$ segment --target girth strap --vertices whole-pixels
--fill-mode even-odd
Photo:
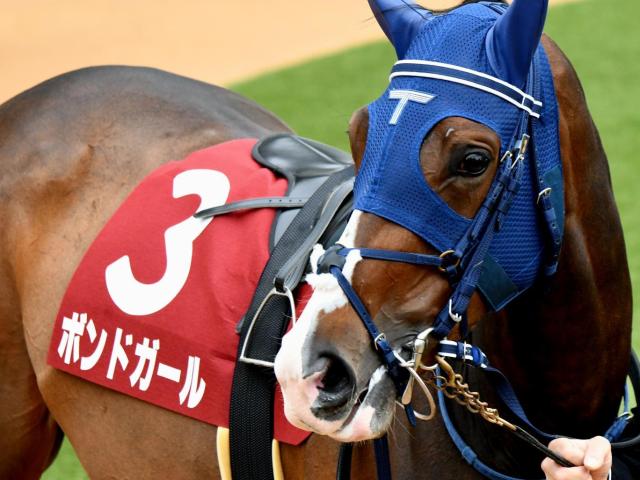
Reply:
[[[243,322],[240,337],[238,356],[243,352],[248,357],[269,363],[273,362],[292,314],[289,299],[282,295],[272,295],[265,301],[270,292],[274,290],[274,280],[283,266],[291,258],[292,252],[299,252],[301,247],[309,241],[310,231],[316,238],[312,241],[316,243],[347,195],[339,202],[333,202],[334,210],[326,209],[328,201],[343,184],[351,185],[353,181],[353,168],[349,167],[332,175],[311,197],[290,225],[276,246],[262,274],[254,297],[245,318],[252,320]],[[231,395],[230,416],[231,467],[234,480],[272,480],[271,459],[271,449],[273,433],[273,402],[276,380],[272,370],[246,361],[238,361],[235,368]],[[297,279],[289,276],[289,285],[297,285],[304,269],[296,271]],[[325,228],[315,228],[321,222]]]
[[[351,471],[353,448],[353,444],[349,443],[343,443],[340,447],[339,455],[338,459],[336,476],[336,480],[351,480]]]

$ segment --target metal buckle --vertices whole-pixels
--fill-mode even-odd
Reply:
[[[245,355],[247,347],[251,338],[252,332],[256,321],[269,299],[274,296],[283,296],[289,299],[291,310],[292,322],[294,326],[297,320],[296,315],[295,301],[292,292],[287,286],[283,292],[274,287],[264,298],[253,317],[248,329],[246,337],[239,357],[239,361],[249,364],[273,368],[275,363],[258,359],[250,358]]]
[[[524,155],[523,155],[519,153],[514,158],[512,155],[512,161],[508,168],[509,171],[513,170],[518,164],[519,163],[524,160]]]
[[[530,142],[530,136],[527,134],[523,134],[523,135],[521,139],[516,145],[517,150],[518,148],[518,157],[520,157],[524,158],[525,155],[527,151]]]
[[[523,161],[525,157],[530,141],[530,136],[527,134],[523,134],[522,138],[519,140],[517,142],[514,149],[517,151],[517,155],[513,160],[509,167],[509,170],[512,170],[518,163]]]
[[[373,341],[374,343],[374,347],[377,352],[378,349],[378,341],[381,340],[385,340],[386,342],[386,337],[385,333],[381,333],[375,337]]]
[[[552,193],[552,188],[548,187],[539,192],[536,203],[539,204],[541,199],[546,196],[550,195],[551,191]]]
[[[448,311],[449,317],[456,323],[460,323],[462,320],[462,315],[461,315],[457,313],[453,312],[452,307],[453,307],[452,303],[452,299],[449,300]]]
[[[460,257],[455,256],[455,251],[451,249],[443,252],[438,257],[443,260],[442,265],[438,266],[440,271],[446,273],[448,268],[453,267],[451,268],[456,268],[460,265],[461,261]],[[445,263],[445,260],[452,255],[454,259],[455,257],[455,262],[451,262],[448,264]]]
[[[507,150],[500,160],[499,164],[500,163],[501,164],[508,159],[510,159],[513,155],[511,151],[509,150]]]
[[[635,415],[631,411],[627,411],[622,413],[619,418],[624,418],[628,421],[632,420],[633,419]]]
[[[409,367],[415,371],[420,370],[422,358],[428,344],[428,337],[434,329],[432,326],[419,334],[414,341],[413,348],[413,356]],[[414,376],[411,375],[401,398],[401,402],[403,405],[407,405],[411,402],[413,391],[414,381]]]

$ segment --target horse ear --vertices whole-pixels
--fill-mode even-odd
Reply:
[[[504,15],[499,18],[486,37],[487,52],[492,66],[502,79],[516,86],[521,87],[525,84],[532,60],[540,41],[546,17],[548,6],[548,0],[514,0]]]
[[[429,11],[409,0],[369,0],[369,4],[380,26],[395,48],[399,60],[403,59],[412,41],[418,33],[426,20],[432,15]]]

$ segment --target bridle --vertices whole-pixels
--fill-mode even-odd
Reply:
[[[466,312],[471,297],[476,290],[482,259],[486,254],[494,232],[499,228],[501,221],[507,213],[512,196],[516,194],[529,139],[525,132],[513,148],[502,157],[497,175],[488,195],[466,234],[455,248],[436,255],[367,248],[348,248],[338,245],[331,246],[318,260],[317,273],[332,274],[365,327],[379,356],[395,386],[397,399],[404,408],[409,422],[415,427],[416,419],[429,420],[435,416],[435,403],[427,386],[427,382],[437,390],[447,427],[452,429],[444,402],[445,396],[455,400],[490,423],[505,428],[563,467],[574,467],[572,463],[551,450],[525,429],[502,418],[496,409],[481,400],[478,393],[471,390],[461,375],[455,372],[445,358],[452,358],[468,363],[490,373],[497,381],[493,382],[500,397],[513,414],[538,436],[548,440],[559,437],[540,430],[529,421],[513,389],[504,375],[489,365],[488,357],[476,346],[462,342],[449,341],[447,337],[456,325],[460,326],[463,339],[466,335],[467,323]],[[359,296],[342,271],[350,252],[357,252],[362,259],[394,262],[436,268],[447,277],[454,288],[454,292],[431,326],[417,335],[411,345],[412,359],[404,359],[378,328]],[[618,438],[631,418],[628,403],[628,393],[625,388],[625,408],[623,414],[616,419],[605,435],[611,442]],[[411,404],[415,382],[421,387],[430,404],[430,411],[428,415],[415,412]],[[382,472],[390,472],[386,440],[379,440],[376,449],[379,473],[383,462]],[[422,362],[430,337],[438,343],[436,364],[427,367]],[[478,461],[490,479],[495,472]],[[425,382],[419,374],[423,371],[431,372],[430,378]],[[391,478],[383,475],[378,478]]]
[[[333,275],[367,330],[394,383],[399,398],[405,398],[403,402],[411,424],[415,423],[412,409],[407,399],[406,389],[412,383],[408,378],[414,378],[401,363],[383,332],[378,329],[358,295],[342,272],[348,253],[355,250],[363,259],[396,262],[437,268],[448,279],[454,290],[446,305],[437,316],[429,331],[429,336],[440,341],[446,338],[455,326],[459,324],[463,338],[468,328],[466,314],[472,295],[476,290],[483,262],[495,233],[500,229],[514,196],[517,192],[529,141],[528,129],[529,113],[523,110],[513,136],[512,147],[503,155],[490,190],[466,232],[454,247],[437,255],[364,248],[345,248],[338,244],[328,249],[318,262],[318,273],[328,273]],[[418,343],[427,340],[419,336],[413,344],[414,355],[418,355],[420,348]]]
[[[503,402],[518,419],[539,437],[550,440],[560,436],[545,432],[534,426],[527,416],[507,378],[498,370],[490,366],[487,356],[476,346],[463,342],[450,341],[446,337],[456,324],[461,326],[466,317],[452,309],[456,292],[451,296],[446,307],[442,309],[433,325],[419,333],[411,343],[412,357],[407,361],[391,346],[384,333],[379,330],[360,298],[342,272],[348,253],[355,251],[364,259],[397,262],[437,268],[451,279],[452,270],[464,265],[463,258],[457,257],[452,264],[449,251],[436,255],[363,248],[347,248],[334,244],[318,261],[317,272],[333,275],[353,308],[363,323],[396,389],[397,400],[403,407],[410,423],[416,427],[416,419],[431,420],[435,414],[435,403],[427,386],[428,383],[438,391],[439,403],[447,428],[458,445],[463,442],[455,430],[448,416],[444,398],[453,399],[488,422],[506,429],[560,465],[566,467],[576,466],[550,449],[527,430],[501,417],[498,411],[481,400],[479,394],[471,390],[461,374],[455,372],[446,358],[459,360],[478,368],[490,375],[491,382]],[[615,420],[604,436],[612,442],[618,439],[631,419],[628,390],[625,388],[623,413]],[[387,439],[375,440],[379,479],[390,478]],[[414,411],[411,404],[415,382],[420,386],[430,404],[430,413],[426,415]],[[436,341],[438,345],[435,365],[426,366],[422,362],[430,338]],[[474,467],[490,478],[509,478],[496,472],[474,457]],[[637,389],[639,370],[635,356],[631,374],[633,386]],[[471,287],[474,276],[464,284],[462,293],[470,296],[475,289]],[[423,371],[430,372],[430,376],[425,382],[419,374]],[[471,449],[465,444],[467,453]],[[498,218],[492,214],[488,218]],[[472,262],[472,268],[478,268]]]
[[[469,390],[467,386],[443,358],[454,348],[457,354],[462,344],[461,358],[466,361],[469,357],[479,365],[488,365],[485,355],[476,347],[446,340],[453,328],[458,324],[464,339],[468,327],[466,313],[471,297],[476,290],[483,260],[487,253],[493,237],[507,214],[513,197],[517,193],[530,136],[527,134],[528,116],[523,114],[513,137],[518,139],[502,158],[492,187],[466,233],[454,248],[435,255],[366,248],[346,248],[340,245],[331,246],[318,261],[317,272],[333,275],[366,329],[395,386],[397,397],[404,408],[409,422],[415,427],[417,418],[424,420],[431,420],[435,413],[435,405],[430,392],[419,374],[422,369],[433,373],[431,385],[455,399],[490,422],[509,429],[560,464],[569,467],[574,465],[554,453],[527,432],[500,417],[497,411],[480,400],[478,394]],[[356,250],[361,258],[410,264],[437,268],[447,278],[454,288],[454,292],[431,326],[416,336],[412,345],[412,357],[410,361],[405,360],[391,346],[384,333],[379,330],[362,301],[342,272],[348,254]],[[417,381],[430,403],[430,413],[425,415],[414,411],[412,404],[413,386]],[[441,345],[436,365],[426,366],[421,363],[430,336]]]

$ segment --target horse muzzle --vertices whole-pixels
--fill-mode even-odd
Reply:
[[[275,360],[275,372],[283,394],[285,407],[285,415],[292,424],[302,429],[329,436],[339,441],[350,442],[375,438],[383,435],[390,424],[393,416],[395,392],[393,383],[386,373],[386,369],[378,364],[372,375],[362,375],[366,380],[359,383],[357,373],[360,369],[353,365],[342,356],[324,351],[315,355],[308,351],[310,342],[305,342],[308,331],[302,320],[283,338],[282,347]]]

